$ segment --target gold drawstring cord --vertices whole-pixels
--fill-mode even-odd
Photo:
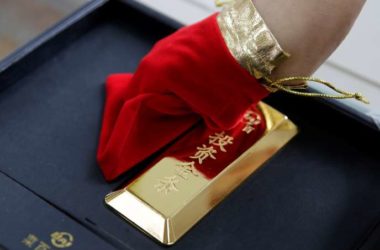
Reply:
[[[355,93],[347,92],[337,88],[331,83],[317,78],[311,77],[302,77],[296,76],[298,77],[287,77],[283,78],[273,81],[266,77],[263,78],[268,82],[266,84],[270,90],[280,90],[294,95],[308,97],[312,97],[334,99],[348,99],[352,98],[362,102],[369,105],[369,101],[359,93]],[[296,91],[299,89],[307,89],[308,87],[306,81],[310,81],[322,84],[340,94],[341,95],[336,95],[319,93],[315,93]],[[301,82],[296,84],[286,84],[292,82]]]

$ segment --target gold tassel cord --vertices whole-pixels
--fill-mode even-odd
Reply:
[[[349,99],[353,98],[366,104],[369,104],[369,102],[362,94],[358,93],[353,93],[342,90],[336,87],[331,83],[317,78],[311,77],[302,77],[296,76],[298,77],[287,77],[283,78],[273,81],[266,77],[264,78],[267,82],[267,86],[271,89],[280,90],[294,95],[308,97],[312,97],[334,99]],[[296,91],[299,89],[307,89],[308,87],[306,81],[310,81],[322,84],[340,94],[341,95],[336,95],[319,93],[315,93]],[[294,82],[302,82],[296,85],[288,84]]]

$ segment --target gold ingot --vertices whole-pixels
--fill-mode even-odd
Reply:
[[[266,123],[266,130],[263,136],[247,150],[237,158],[215,177],[210,179],[198,174],[186,174],[186,181],[169,180],[178,165],[184,163],[174,158],[165,157],[122,189],[108,194],[105,198],[105,203],[109,207],[149,236],[166,245],[172,245],[212,209],[248,177],[261,166],[289,141],[293,137],[297,134],[297,127],[284,115],[264,103],[260,103],[259,107],[264,115]],[[162,186],[157,186],[157,180],[163,180]]]

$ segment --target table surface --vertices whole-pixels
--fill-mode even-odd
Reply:
[[[45,30],[90,0],[68,0],[62,1],[40,0],[0,0],[0,59],[3,58],[38,35]]]

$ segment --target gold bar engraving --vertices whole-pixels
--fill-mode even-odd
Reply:
[[[263,136],[223,169],[216,176],[208,177],[198,171],[197,166],[207,166],[207,164],[216,162],[221,157],[228,155],[230,149],[236,142],[234,137],[225,132],[221,132],[209,135],[205,143],[194,147],[196,151],[187,155],[185,159],[180,160],[173,157],[164,157],[142,174],[122,189],[108,194],[105,198],[106,205],[148,235],[162,243],[168,245],[174,244],[181,237],[198,221],[204,216],[265,162],[270,158],[292,138],[297,132],[296,126],[285,116],[264,103],[260,103],[259,107],[265,118],[261,121],[254,113],[247,113],[243,118],[242,134],[252,134],[259,122],[265,122],[266,128]]]

